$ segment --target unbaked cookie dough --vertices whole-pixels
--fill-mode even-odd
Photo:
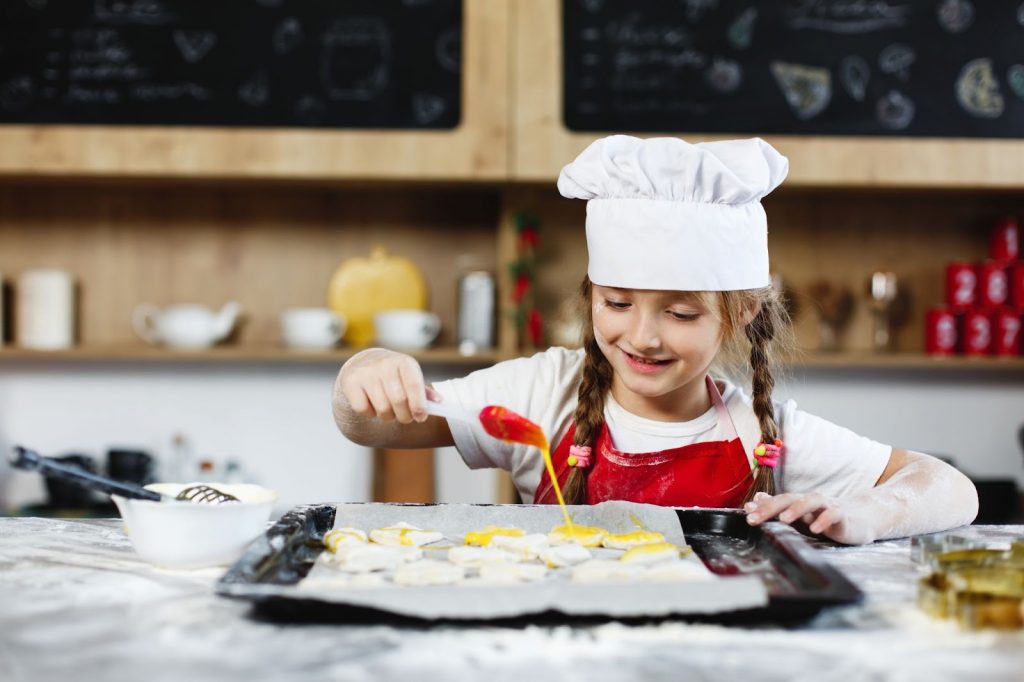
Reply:
[[[489,547],[505,550],[515,555],[522,561],[528,561],[538,558],[540,552],[549,547],[550,543],[547,535],[537,533],[520,537],[508,536],[494,536]]]
[[[464,539],[464,544],[485,547],[491,544],[492,540],[497,536],[508,537],[521,537],[525,536],[525,531],[519,528],[509,527],[488,526],[483,529],[478,531],[472,531],[465,534]]]
[[[393,574],[393,579],[396,584],[410,586],[447,585],[461,582],[465,576],[465,568],[449,562],[426,559],[425,560],[404,564],[398,567]]]
[[[370,540],[381,545],[393,546],[418,547],[443,539],[443,533],[424,529],[402,522],[389,527],[372,530],[369,535]]]
[[[667,561],[679,560],[680,554],[680,548],[672,544],[663,542],[654,544],[640,545],[629,549],[624,552],[618,561],[629,564],[649,565]]]
[[[520,560],[519,556],[501,549],[491,547],[471,546],[457,546],[448,550],[447,557],[450,562],[457,565],[468,567],[479,567],[487,564],[516,562]]]
[[[601,544],[602,540],[607,534],[607,530],[597,527],[582,526],[574,524],[572,527],[566,526],[558,526],[554,528],[549,532],[548,537],[551,544],[556,545],[570,543],[575,543],[584,547],[595,547]]]
[[[581,545],[574,543],[558,545],[548,548],[540,552],[540,558],[548,568],[557,568],[570,566],[584,562],[591,558],[591,553]]]
[[[636,546],[659,543],[665,543],[665,538],[661,533],[653,531],[639,530],[631,532],[614,534],[610,533],[606,534],[602,539],[601,543],[603,547],[614,549],[629,549]]]
[[[349,527],[335,528],[325,534],[323,540],[324,545],[332,552],[337,553],[340,547],[365,544],[368,539],[366,533],[360,529]]]
[[[337,553],[331,556],[341,570],[352,573],[366,573],[377,571],[393,570],[404,563],[418,560],[422,558],[422,550],[410,547],[391,547],[367,543],[366,544],[341,547]]]

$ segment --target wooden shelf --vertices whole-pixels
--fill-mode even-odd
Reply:
[[[961,356],[937,357],[921,353],[911,353],[901,352],[886,354],[878,354],[867,352],[847,352],[825,353],[814,352],[806,354],[790,363],[793,368],[858,369],[883,369],[925,371],[1008,372],[1024,372],[1024,356],[1000,358],[994,357],[965,357]]]
[[[51,351],[31,350],[8,346],[0,349],[0,364],[27,362],[101,362],[188,363],[327,364],[341,364],[360,349],[353,348],[307,351],[270,346],[262,347],[223,346],[193,351],[140,345],[81,346],[69,350]],[[1024,372],[1024,357],[1003,358],[983,357],[934,357],[921,353],[907,353],[875,354],[867,352],[844,352],[828,353],[808,352],[790,363],[792,368],[853,370],[860,369],[885,369],[919,371],[1010,372]],[[482,367],[521,355],[516,353],[510,354],[494,349],[467,356],[460,353],[457,348],[441,347],[410,353],[421,363],[429,365],[452,365],[470,367]]]
[[[0,363],[41,362],[89,362],[204,363],[319,364],[341,364],[360,349],[351,348],[309,351],[272,347],[217,347],[195,351],[137,345],[127,346],[83,346],[67,350],[51,351],[28,350],[15,347],[0,347]],[[435,365],[487,366],[500,360],[498,352],[493,350],[481,352],[470,356],[461,354],[456,348],[434,348],[412,353],[421,363]]]

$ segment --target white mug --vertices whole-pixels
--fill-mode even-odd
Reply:
[[[41,350],[57,350],[73,347],[75,340],[75,282],[71,273],[57,269],[39,269],[22,272],[17,279],[15,332],[17,345],[25,348]]]
[[[340,315],[329,309],[323,308],[289,308],[280,313],[281,339],[283,344],[291,348],[308,349],[331,348],[338,343],[346,329],[346,320]]]
[[[436,314],[426,311],[411,309],[396,309],[377,313],[374,317],[377,343],[383,346],[394,348],[414,349],[425,348],[437,337],[441,328],[440,318]]]

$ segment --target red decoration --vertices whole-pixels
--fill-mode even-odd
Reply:
[[[515,282],[515,287],[513,293],[513,300],[517,305],[521,302],[531,287],[531,282],[529,277],[524,273],[518,275]]]
[[[539,234],[534,226],[527,226],[520,233],[520,239],[522,246],[530,248],[536,248],[539,243]]]
[[[527,326],[531,341],[534,346],[540,346],[542,340],[543,322],[540,314],[537,309],[531,309],[528,315]]]
[[[539,222],[536,217],[521,211],[515,217],[515,224],[517,232],[516,257],[509,265],[509,272],[514,281],[511,297],[515,308],[512,312],[518,329],[518,344],[520,348],[541,346],[543,334],[543,324],[536,306],[536,248],[539,243]]]

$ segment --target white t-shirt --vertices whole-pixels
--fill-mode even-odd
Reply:
[[[531,357],[509,360],[460,378],[433,384],[444,400],[470,409],[492,404],[504,406],[539,424],[555,448],[569,430],[576,404],[584,351],[555,347]],[[834,497],[870,489],[884,471],[891,453],[891,447],[858,435],[828,421],[798,410],[794,401],[775,401],[775,415],[786,450],[776,471],[776,483],[782,492],[819,492]],[[625,411],[609,394],[605,407],[605,420],[616,448],[624,452],[654,452],[689,444],[728,439],[729,425],[720,423],[714,407],[692,421],[677,423],[648,420]],[[479,427],[455,420],[448,421],[457,448],[470,468],[498,467],[509,471],[524,502],[531,503],[544,467],[540,453],[533,447],[494,440]],[[760,428],[749,397],[739,386],[718,380],[723,399],[746,452],[751,453],[760,438]]]
[[[774,477],[782,493],[803,493],[816,492],[831,496],[842,496],[871,488],[885,469],[893,448],[798,409],[795,400],[775,401],[775,419],[786,448]],[[464,377],[433,384],[444,399],[466,408],[481,408],[487,404],[499,404],[539,425],[550,439],[553,450],[568,431],[577,400],[584,351],[555,347],[530,357],[515,358]],[[720,423],[714,408],[689,422],[657,422],[629,413],[609,395],[605,401],[604,418],[616,450],[626,453],[649,453],[698,442],[729,439],[729,425]],[[510,471],[524,503],[532,502],[544,468],[543,459],[535,447],[497,440],[487,435],[479,426],[451,419],[449,423],[458,450],[470,468],[497,467]],[[745,452],[752,453],[762,434],[749,395],[736,385],[720,380],[718,386]]]

